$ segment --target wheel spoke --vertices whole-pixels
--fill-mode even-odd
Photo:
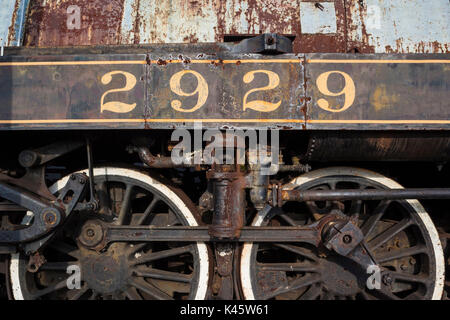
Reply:
[[[376,259],[378,263],[382,263],[394,260],[423,253],[426,253],[426,246],[424,245],[420,245],[412,247],[394,250],[380,254],[376,255]]]
[[[336,189],[337,181],[338,180],[331,180],[328,182],[328,186],[329,186],[331,190],[335,190]]]
[[[43,296],[56,291],[60,290],[67,287],[66,279],[53,285],[51,285],[45,288],[32,293],[33,300]]]
[[[168,226],[183,225],[181,224],[180,224],[178,219],[175,213],[169,208],[168,213],[167,222],[167,226]]]
[[[312,285],[304,294],[299,297],[298,298],[298,299],[303,300],[316,300],[320,295],[322,291],[322,287],[319,285]]]
[[[320,300],[335,300],[335,299],[334,295],[330,292],[329,291],[325,291],[322,296],[322,299]]]
[[[414,292],[410,294],[403,299],[406,300],[420,300],[424,298],[416,293],[418,292]]]
[[[361,290],[360,295],[364,300],[374,300],[376,299],[372,296],[374,295],[371,295],[364,291],[362,291]]]
[[[400,298],[394,294],[387,288],[383,286],[379,289],[373,291],[375,292],[379,295],[385,299],[390,300],[400,300]]]
[[[366,240],[370,234],[373,230],[377,222],[381,219],[390,203],[390,201],[381,201],[378,205],[374,210],[372,214],[365,222],[361,228],[361,230],[365,237]]]
[[[297,272],[316,272],[318,268],[317,265],[316,265],[309,263],[258,263],[257,268],[261,271],[276,271]]]
[[[192,279],[191,275],[184,274],[173,272],[162,270],[151,268],[142,268],[134,271],[134,274],[139,277],[144,277],[156,279],[173,281],[177,282],[190,283]]]
[[[124,222],[125,218],[128,213],[130,208],[132,195],[133,191],[133,185],[127,184],[126,186],[125,193],[123,197],[121,206],[119,214],[116,221],[114,222],[118,225],[122,225]]]
[[[397,272],[389,271],[389,275],[391,275],[395,280],[399,280],[403,282],[421,283],[425,284],[429,284],[431,281],[431,279],[425,276],[421,275],[417,275],[399,272]]]
[[[320,281],[320,277],[316,274],[309,274],[305,276],[295,280],[289,285],[278,289],[265,295],[262,299],[269,299],[274,297],[278,295],[297,290],[303,287],[311,285]]]
[[[287,223],[291,226],[296,226],[298,225],[294,220],[284,213],[277,215],[281,218]]]
[[[79,289],[74,289],[69,291],[70,297],[69,295],[69,300],[77,300],[81,298],[89,289],[88,285],[86,284],[85,284]],[[70,294],[70,292],[73,292],[73,294]]]
[[[136,265],[150,262],[166,258],[192,252],[192,247],[193,246],[189,245],[187,246],[179,247],[171,249],[154,252],[149,252],[143,254],[132,263]]]
[[[142,300],[144,299],[140,296],[135,287],[130,287],[123,293],[131,300]]]
[[[99,204],[100,210],[104,213],[108,213],[111,204],[110,199],[110,197],[107,186],[106,181],[103,181],[98,184],[97,185],[97,195],[99,200]]]
[[[411,224],[411,220],[407,218],[406,218],[393,225],[384,231],[373,239],[368,243],[369,247],[372,251],[376,249],[385,243],[407,227]]]
[[[142,279],[132,279],[130,284],[134,287],[148,294],[154,298],[160,300],[173,300],[173,298],[168,295],[164,292]]]
[[[66,272],[68,267],[74,265],[79,266],[79,263],[77,262],[47,262],[38,269],[44,271],[50,270],[57,271],[61,271]]]
[[[273,245],[284,249],[288,251],[292,252],[296,254],[307,258],[316,262],[317,258],[314,254],[307,250],[303,248],[296,246],[288,244],[274,243]]]
[[[349,210],[349,213],[351,217],[353,217],[357,218],[359,215],[361,211],[362,205],[363,204],[362,200],[354,200],[353,202],[352,200],[351,206]]]
[[[50,247],[60,252],[70,256],[77,259],[78,261],[80,258],[80,254],[79,249],[75,247],[62,242],[53,242],[49,244]]]
[[[150,245],[150,243],[144,242],[145,243],[133,244],[133,246],[130,245],[128,248],[129,256],[131,256],[137,252],[138,252],[144,249],[147,245]]]
[[[137,225],[141,225],[147,218],[150,214],[156,205],[161,199],[155,195],[151,202],[147,207],[143,214],[142,215],[136,223]]]

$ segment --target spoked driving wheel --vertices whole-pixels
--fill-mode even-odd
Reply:
[[[385,201],[358,201],[330,201],[299,203],[288,202],[282,208],[261,210],[253,222],[253,226],[286,226],[307,225],[321,219],[331,213],[339,212],[349,218],[361,229],[370,254],[374,259],[379,270],[367,270],[363,273],[353,261],[328,250],[324,246],[315,247],[309,244],[293,243],[246,243],[243,248],[240,268],[242,291],[246,299],[434,299],[440,299],[443,291],[444,273],[444,260],[442,248],[436,229],[427,213],[417,200]],[[303,189],[395,189],[402,188],[398,183],[384,176],[363,169],[336,167],[310,172],[295,179],[282,188]]]
[[[42,253],[46,260],[37,272],[27,271],[28,258],[23,254],[12,255],[10,266],[10,276],[12,292],[15,299],[129,299],[134,300],[157,299],[205,299],[209,280],[209,258],[206,245],[202,243],[171,243],[167,242],[149,243],[114,243],[99,252],[85,247],[82,239],[89,239],[94,242],[98,232],[92,220],[99,219],[106,223],[125,225],[144,225],[167,226],[182,225],[197,226],[197,219],[188,207],[187,202],[170,188],[145,174],[127,169],[106,167],[94,170],[96,189],[100,204],[99,213],[94,215],[87,212],[74,213],[67,222],[63,230],[56,235]],[[69,177],[65,177],[50,188],[50,192],[57,193],[64,185]],[[78,269],[80,277],[77,285],[76,273]]]

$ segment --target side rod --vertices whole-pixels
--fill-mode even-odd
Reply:
[[[450,199],[450,188],[420,188],[415,189],[357,189],[325,190],[281,190],[281,197],[283,201],[324,201],[331,200],[329,201],[356,200],[391,200],[414,199]]]
[[[222,239],[211,237],[208,232],[209,226],[191,227],[180,226],[170,227],[164,227],[144,226],[140,227],[126,226],[115,226],[109,225],[106,229],[106,234],[105,238],[106,242],[125,242],[129,241],[134,242],[172,241],[175,242],[209,242],[211,241],[218,242],[222,241],[229,242],[301,242],[316,245],[320,242],[320,234],[319,230],[313,227],[243,227],[239,238],[231,239]]]

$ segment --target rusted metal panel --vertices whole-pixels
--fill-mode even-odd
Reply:
[[[300,2],[300,15],[301,29],[302,33],[311,34],[321,33],[328,34],[335,34],[337,31],[336,11],[334,2]]]
[[[448,132],[433,131],[425,135],[420,131],[404,131],[400,132],[380,131],[366,131],[356,134],[352,131],[315,131],[312,135],[304,159],[311,161],[423,161],[448,161],[450,158],[450,137]]]
[[[27,22],[25,44],[29,46],[51,46],[117,44],[171,43],[220,42],[228,35],[244,35],[268,32],[295,35],[294,51],[306,53],[310,52],[417,53],[447,53],[449,44],[448,25],[450,18],[449,4],[447,0],[403,0],[397,1],[375,0],[352,1],[346,0],[325,0],[321,1],[303,0],[267,0],[263,1],[245,0],[175,0],[167,1],[139,0],[57,0],[53,1],[39,0],[32,0]],[[80,26],[76,28],[69,28],[67,22],[71,15],[67,10],[71,6],[77,6],[80,10]],[[2,12],[9,12],[6,7]]]
[[[396,130],[425,129],[441,130],[450,128],[449,90],[450,54],[418,55],[398,55],[312,54],[302,55],[286,54],[271,56],[256,54],[237,54],[225,51],[215,54],[185,53],[192,45],[177,45],[178,51],[170,53],[158,46],[147,48],[146,54],[72,55],[38,55],[36,49],[31,57],[5,56],[0,61],[0,124],[3,129],[45,128],[157,128],[194,127],[195,122],[202,122],[204,127],[219,128],[231,128],[266,127],[288,129],[316,129],[325,130],[344,129],[371,130],[392,129]],[[211,44],[206,51],[212,52],[216,44]]]
[[[124,0],[31,0],[27,20],[24,45],[29,46],[62,46],[104,44],[113,44],[126,43],[120,40],[120,33],[121,23],[123,16],[123,6]],[[80,10],[71,11],[69,7],[76,8]],[[73,20],[79,20],[79,23],[73,23]]]
[[[296,115],[301,114],[299,100],[304,94],[302,60],[294,55],[284,55],[275,59],[268,59],[260,55],[223,55],[218,59],[199,59],[195,55],[188,57],[178,55],[164,56],[150,54],[150,59],[157,62],[149,66],[150,92],[149,105],[152,110],[149,115],[152,118],[187,120],[207,121],[211,123],[223,122],[230,124],[241,118],[252,126],[264,121],[277,122],[269,119],[297,119]],[[230,119],[229,123],[224,119]]]
[[[347,53],[346,17],[345,0],[325,1],[309,1],[300,1],[299,6],[301,11],[302,6],[302,2],[308,3],[314,3],[315,12],[311,8],[309,11],[318,17],[322,16],[325,10],[331,11],[334,9],[326,4],[333,3],[335,12],[335,21],[330,19],[330,18],[327,14],[321,22],[325,25],[331,25],[332,31],[336,30],[336,33],[328,33],[324,32],[312,33],[308,33],[308,30],[297,29],[295,33],[297,42],[294,48],[296,52],[308,53],[321,52],[330,52]],[[300,21],[300,26],[311,24],[316,18],[309,18],[307,15],[302,17],[307,21]],[[333,26],[334,22],[336,23],[336,27]]]
[[[348,42],[349,50],[355,49],[362,53],[448,53],[450,42],[449,26],[450,16],[450,3],[446,0],[398,0],[394,1],[378,0],[364,0],[362,1],[347,1]]]
[[[416,55],[400,55],[378,54],[374,55],[336,54],[307,54],[306,59],[306,77],[312,81],[307,82],[307,100],[308,128],[315,129],[385,129],[396,128],[401,129],[448,128],[450,124],[449,98],[450,74],[450,54]]]
[[[330,9],[335,10],[336,16],[333,20],[336,24],[333,28],[334,33],[319,33],[302,32],[300,17],[301,4],[310,9],[317,1],[281,0],[267,0],[263,1],[247,0],[228,0],[224,1],[208,0],[173,0],[169,1],[137,0],[88,0],[57,0],[53,1],[39,0],[32,0],[27,22],[25,46],[56,46],[79,45],[118,44],[174,43],[222,42],[227,35],[253,35],[269,32],[295,36],[294,45],[294,52],[346,52],[345,28],[346,28],[344,0],[321,1],[326,8],[331,3]],[[81,11],[81,23],[79,29],[68,29],[67,24],[68,15],[67,7],[77,5]],[[309,13],[302,16],[305,20],[303,27],[308,30],[310,10],[304,9]],[[320,7],[312,7],[319,16],[323,15]]]
[[[23,58],[2,58],[0,64],[0,99],[2,107],[0,111],[0,126],[7,128],[154,128],[192,127],[195,122],[202,121],[211,127],[243,125],[248,127],[263,126],[267,123],[277,126],[279,117],[281,126],[286,122],[292,125],[299,121],[295,115],[301,114],[299,100],[304,94],[302,59],[293,55],[284,55],[275,59],[267,59],[261,55],[245,55],[234,54],[224,55],[218,59],[199,55],[184,56],[180,54],[166,55],[153,53],[146,55],[46,56]]]
[[[5,46],[12,46],[21,45],[23,37],[27,11],[28,10],[29,0],[4,0],[0,9],[0,45]]]
[[[27,20],[25,46],[52,46],[118,44],[173,43],[222,42],[227,35],[246,35],[270,32],[295,36],[294,44],[294,52],[309,53],[317,52],[404,53],[448,53],[449,49],[448,21],[450,21],[450,3],[446,0],[401,0],[397,1],[377,0],[352,1],[348,0],[266,0],[262,1],[248,0],[166,0],[162,1],[146,0],[32,0]],[[77,6],[80,11],[80,25],[76,28],[69,28],[68,21],[74,16],[67,10],[71,6]],[[9,12],[5,7],[0,12]]]
[[[122,103],[132,103],[136,100],[145,101],[146,82],[145,55],[115,55],[114,57],[106,56],[87,57],[71,56],[48,56],[32,58],[1,58],[0,69],[1,74],[0,83],[0,98],[1,104],[0,113],[1,119],[10,119],[12,123],[20,119],[23,125],[27,124],[31,127],[45,127],[48,121],[50,127],[61,127],[65,123],[78,119],[82,122],[101,126],[101,120],[95,121],[88,119],[108,118],[108,101],[102,98],[109,89],[124,87],[124,78],[114,73],[116,69],[121,69],[135,76],[136,81],[132,89],[118,93],[113,91],[107,94],[109,99],[118,99],[119,95]],[[123,120],[131,117],[127,114],[121,114]],[[35,118],[43,120],[35,122]],[[67,64],[67,61],[75,62]],[[93,59],[97,60],[92,64]]]

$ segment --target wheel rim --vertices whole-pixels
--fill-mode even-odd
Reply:
[[[381,290],[369,290],[364,283],[359,283],[351,264],[345,259],[304,244],[244,244],[241,256],[241,265],[240,269],[242,290],[246,299],[262,299],[266,298],[287,299],[441,299],[444,279],[444,258],[438,234],[429,216],[417,200],[388,202],[380,201],[370,201],[364,202],[350,201],[338,204],[348,216],[358,213],[356,221],[366,236],[370,250],[374,255],[381,268],[389,273],[389,277],[381,278]],[[311,172],[299,177],[282,188],[303,189],[384,188],[402,188],[399,184],[388,178],[370,171],[353,168],[338,167],[323,169]],[[279,224],[284,225],[305,225],[325,215],[337,203],[324,202],[320,203],[308,203],[303,205],[288,203],[279,210],[267,208],[258,213],[251,225],[258,226]],[[291,210],[297,210],[293,215]]]
[[[27,262],[24,255],[16,254],[11,257],[10,270],[11,286],[15,299],[196,299],[205,299],[209,280],[209,256],[205,243],[190,244],[164,243],[113,243],[106,252],[97,253],[85,248],[74,240],[74,230],[79,230],[83,222],[92,218],[81,215],[78,217],[71,217],[61,234],[57,236],[43,252],[47,261],[36,274],[26,271]],[[111,223],[127,225],[185,225],[196,226],[197,222],[195,217],[178,195],[171,189],[145,174],[128,169],[106,167],[93,170],[101,206],[101,215]],[[81,272],[81,280],[80,289],[68,290],[66,281],[69,275],[66,271],[69,265],[77,265]],[[54,194],[65,185],[68,176],[55,183],[50,189]]]

